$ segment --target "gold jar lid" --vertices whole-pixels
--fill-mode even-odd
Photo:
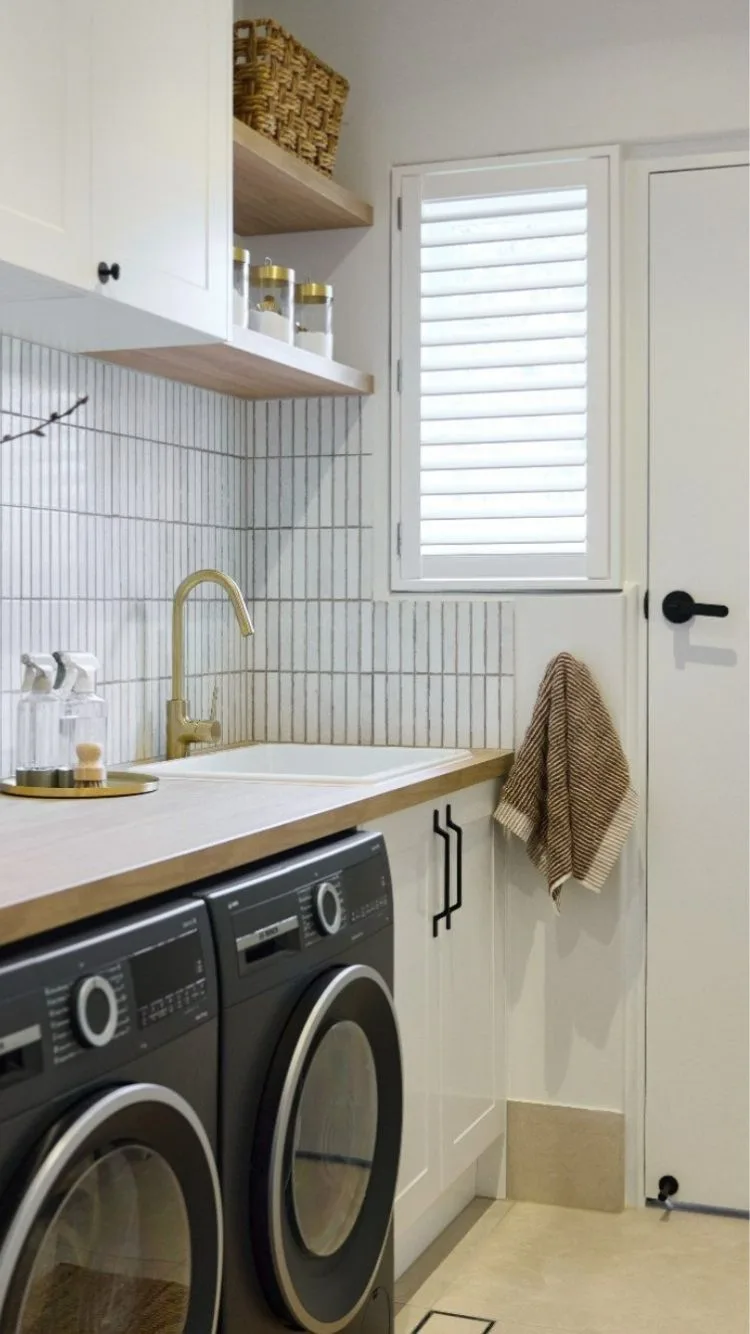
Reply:
[[[326,304],[333,301],[333,285],[314,283],[309,281],[295,285],[295,299],[298,304]]]
[[[252,284],[259,287],[278,286],[282,287],[294,283],[295,270],[271,264],[267,259],[263,265],[253,266],[250,271],[250,279]]]
[[[250,260],[250,251],[239,247],[233,247],[233,260],[245,264],[249,264]]]

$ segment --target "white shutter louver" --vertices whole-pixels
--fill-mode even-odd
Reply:
[[[606,191],[604,214],[588,162],[546,164],[535,169],[499,168],[425,174],[413,199],[412,222],[416,235],[407,254],[419,258],[418,334],[410,342],[419,370],[406,356],[404,376],[418,374],[419,390],[406,397],[406,408],[418,409],[418,421],[401,422],[407,448],[418,428],[418,465],[406,470],[418,490],[418,529],[410,548],[418,557],[420,574],[429,578],[587,578],[592,574],[591,547],[603,532],[600,515],[591,523],[591,503],[607,502],[597,455],[608,446],[608,265]],[[408,281],[401,288],[414,294],[414,284]]]

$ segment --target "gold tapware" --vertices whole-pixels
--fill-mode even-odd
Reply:
[[[255,632],[245,600],[237,583],[230,577],[216,569],[202,569],[188,576],[180,583],[174,595],[172,629],[172,696],[167,703],[167,760],[187,756],[189,747],[197,743],[209,743],[218,744],[222,736],[222,727],[215,715],[216,691],[210,719],[197,721],[189,716],[190,703],[185,697],[184,644],[184,611],[187,598],[191,591],[201,583],[210,582],[218,584],[227,594],[232,604],[241,634],[246,637]]]

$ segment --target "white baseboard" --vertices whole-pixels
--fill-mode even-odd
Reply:
[[[401,1233],[396,1225],[394,1238],[395,1258],[395,1276],[397,1280],[435,1239],[463,1210],[476,1197],[476,1164],[474,1164],[447,1190],[435,1202],[411,1227]]]

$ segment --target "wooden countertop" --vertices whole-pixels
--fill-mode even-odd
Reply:
[[[387,782],[332,785],[247,780],[175,778],[163,779],[157,792],[143,796],[102,801],[47,801],[0,796],[0,946],[193,883],[480,782],[507,775],[512,759],[511,751],[479,750],[466,760],[411,773]]]

